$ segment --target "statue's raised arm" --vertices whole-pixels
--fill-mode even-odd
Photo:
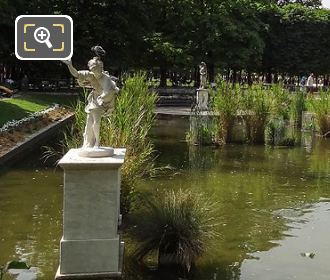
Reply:
[[[70,72],[72,76],[75,76],[73,77],[78,78],[78,71],[73,67],[71,59],[67,60],[62,60],[63,63],[67,65]]]

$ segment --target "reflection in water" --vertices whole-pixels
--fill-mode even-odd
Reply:
[[[156,147],[159,152],[158,165],[170,164],[181,172],[173,178],[160,178],[142,181],[138,189],[142,192],[149,192],[153,189],[178,188],[191,188],[205,193],[219,202],[219,229],[221,236],[211,244],[207,254],[198,262],[192,278],[200,280],[223,279],[227,280],[250,279],[291,279],[295,274],[299,280],[322,279],[330,270],[324,262],[330,258],[330,248],[327,234],[330,223],[325,219],[329,215],[330,179],[330,141],[325,139],[305,139],[302,146],[289,149],[242,145],[228,145],[222,148],[187,146],[183,141],[184,135],[181,128],[188,127],[181,119],[178,131],[174,130],[176,122],[163,120],[154,133],[161,132],[161,136],[156,138]],[[58,248],[62,230],[62,172],[31,165],[32,161],[0,174],[0,264],[15,258],[24,260],[40,269],[39,279],[53,279],[58,264],[59,256]],[[133,236],[125,235],[127,254],[125,279],[151,279],[178,279],[169,271],[161,274],[154,268],[137,265],[130,261],[129,256],[133,242]],[[313,259],[300,256],[301,252],[315,252],[317,256]],[[166,134],[166,128],[171,129],[172,134]]]
[[[49,169],[42,167],[34,166],[28,162],[27,167],[17,167],[1,175],[0,180],[0,198],[1,202],[0,207],[0,264],[4,264],[12,259],[27,261],[28,264],[39,267],[39,279],[51,279],[58,264],[59,239],[62,231],[62,190],[61,186],[62,182],[61,173],[55,173],[53,168]]]
[[[290,215],[291,223],[291,228],[289,233],[292,237],[280,241],[280,246],[268,252],[257,252],[253,254],[256,260],[244,260],[241,269],[244,279],[267,279],[271,280],[280,279],[313,279],[324,280],[329,279],[329,268],[328,264],[330,247],[330,239],[326,236],[329,231],[330,225],[329,213],[330,209],[330,202],[321,202],[310,206],[308,210],[296,222]],[[314,258],[303,257],[306,252],[311,253],[316,253]]]
[[[160,155],[158,160],[160,164],[166,164],[170,162],[174,167],[181,170],[181,175],[171,180],[165,179],[143,182],[141,189],[146,192],[153,188],[192,188],[207,193],[220,203],[220,226],[221,238],[214,241],[207,255],[201,259],[195,272],[195,279],[245,279],[245,272],[240,269],[242,263],[255,259],[255,263],[260,257],[254,252],[266,252],[271,255],[273,251],[282,246],[282,240],[289,240],[299,233],[291,232],[295,227],[293,223],[306,222],[305,214],[323,198],[329,197],[330,167],[330,141],[323,139],[313,139],[313,149],[307,149],[303,146],[294,148],[271,148],[263,146],[235,145],[228,145],[219,149],[208,147],[188,146],[172,138],[166,139],[162,138],[157,145]],[[320,244],[328,237],[324,231],[323,236],[314,241]],[[252,279],[265,279],[263,275]],[[273,271],[275,279],[279,276]],[[298,279],[311,279],[301,277]]]

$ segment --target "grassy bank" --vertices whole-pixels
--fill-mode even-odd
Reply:
[[[67,105],[69,106],[74,103],[77,97],[73,96],[51,96],[45,95],[31,96],[27,95],[22,97],[7,99],[0,100],[0,127],[7,122],[11,120],[18,120],[23,118],[34,112],[40,111],[46,108],[55,103],[63,105]]]

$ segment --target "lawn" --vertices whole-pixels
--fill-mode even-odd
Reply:
[[[57,96],[41,95],[39,96],[24,96],[16,98],[6,99],[0,100],[0,127],[7,122],[11,120],[16,120],[21,119],[27,116],[32,113],[43,110],[44,109],[55,103],[63,105],[70,106],[74,103],[77,98],[76,96]]]

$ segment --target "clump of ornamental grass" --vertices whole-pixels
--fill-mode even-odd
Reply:
[[[308,103],[309,107],[308,109],[312,111],[315,115],[315,119],[321,136],[326,137],[330,137],[330,92],[329,90],[327,91],[320,91],[320,95],[319,97],[315,97],[313,96],[309,98]]]
[[[158,254],[158,263],[160,266],[166,264],[173,264],[178,266],[189,272],[196,259],[202,255],[206,250],[209,240],[217,236],[216,225],[216,204],[202,194],[187,190],[180,189],[177,191],[170,190],[155,195],[150,199],[146,199],[144,212],[137,229],[137,236],[140,242],[139,246],[134,255],[140,261],[154,253]]]
[[[217,88],[211,92],[212,98],[212,106],[217,118],[218,124],[219,133],[218,138],[222,140],[223,143],[227,143],[231,142],[232,138],[232,132],[235,120],[237,119],[237,116],[240,105],[240,98],[243,94],[239,85],[234,86],[234,88],[230,88],[228,84],[220,80],[217,83]]]

